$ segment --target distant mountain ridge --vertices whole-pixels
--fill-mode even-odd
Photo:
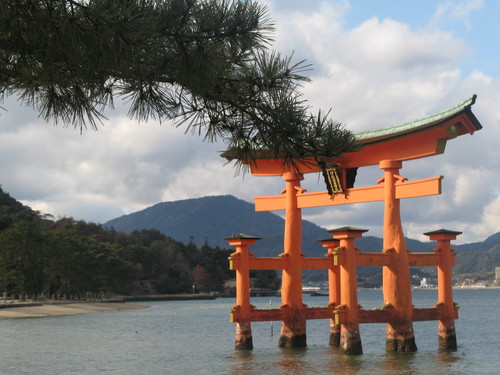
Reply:
[[[282,252],[283,238],[283,218],[271,212],[256,212],[253,204],[229,195],[223,196],[213,196],[169,202],[159,203],[140,211],[113,219],[103,224],[107,227],[128,233],[134,230],[147,229],[156,229],[178,241],[186,243],[192,241],[199,245],[206,242],[211,246],[229,247],[224,238],[236,234],[246,234],[261,237],[251,251],[259,256],[275,256]],[[309,256],[320,256],[324,255],[324,248],[316,241],[329,236],[326,230],[308,221],[303,221],[303,247]]]
[[[242,233],[263,237],[251,250],[256,256],[276,256],[283,252],[283,240],[284,218],[270,212],[256,212],[253,204],[229,195],[159,203],[143,210],[108,221],[103,226],[128,233],[142,229],[156,229],[175,240],[185,243],[194,242],[197,246],[206,243],[212,247],[228,248],[228,244],[224,237]],[[454,269],[454,275],[463,275],[467,278],[479,276],[491,279],[496,265],[500,267],[500,232],[490,236],[483,241],[460,245],[452,244],[457,253],[457,263]],[[22,204],[3,191],[0,185],[0,232],[18,221],[40,220],[41,214]],[[304,221],[302,251],[308,256],[323,256],[325,251],[317,240],[329,237],[328,231],[308,221]],[[381,271],[379,267],[358,267],[358,279],[368,287],[380,286]],[[356,240],[356,246],[362,251],[380,251],[383,247],[381,238],[370,236],[364,236]],[[408,249],[414,252],[431,251],[435,246],[435,242],[424,242],[407,238],[406,242]],[[412,267],[409,271],[421,277],[435,277],[436,267]],[[303,271],[304,280],[313,281],[324,280],[324,271]]]
[[[140,211],[116,218],[105,223],[105,227],[111,227],[118,231],[129,232],[142,229],[156,229],[164,234],[184,243],[192,241],[198,244],[202,244],[206,241],[210,246],[228,247],[224,237],[242,233],[257,236],[263,238],[250,250],[259,256],[275,256],[282,252],[284,219],[276,214],[269,212],[256,212],[253,204],[230,195],[210,196],[199,198],[159,203]],[[326,252],[317,241],[329,237],[327,230],[309,221],[303,221],[303,252],[309,256],[321,256]],[[454,249],[460,252],[464,251],[482,251],[490,249],[500,244],[500,232],[488,237],[485,241],[459,245],[453,245]],[[362,251],[379,251],[382,247],[382,239],[374,236],[365,236],[355,242]],[[407,239],[407,247],[413,252],[431,251],[435,246],[435,242],[424,242],[412,239]]]

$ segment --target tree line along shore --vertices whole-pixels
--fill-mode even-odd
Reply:
[[[123,233],[97,224],[71,218],[62,218],[55,220],[51,217],[32,210],[9,196],[0,188],[0,305],[5,300],[36,301],[48,300],[61,301],[76,301],[107,298],[119,296],[146,298],[145,296],[211,293],[231,296],[231,283],[236,273],[228,268],[228,257],[235,250],[210,246],[206,242],[200,246],[191,241],[185,244],[166,236],[157,230],[146,229]],[[495,272],[478,272],[478,267],[485,263],[475,252],[459,252],[454,272],[464,280],[460,285],[477,285],[482,280],[494,280]],[[251,271],[252,288],[276,291],[281,287],[278,274],[272,270]],[[381,277],[377,273],[363,278],[360,272],[360,287],[380,287]],[[498,246],[484,253],[488,256],[488,265],[497,264]],[[485,286],[497,284],[489,282]]]
[[[228,257],[234,250],[210,246],[206,243],[200,246],[192,242],[184,244],[164,235],[158,231],[147,229],[125,233],[106,228],[99,224],[68,218],[55,219],[34,211],[12,198],[0,188],[0,300],[41,300],[74,300],[110,298],[116,296],[139,296],[144,299],[148,295],[189,295],[203,293],[223,293],[225,282],[235,277],[234,271],[229,270]],[[256,281],[256,287],[279,288],[279,277],[272,271],[256,271],[251,275]]]

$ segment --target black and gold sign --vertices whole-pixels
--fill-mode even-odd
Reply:
[[[344,193],[344,189],[340,175],[340,171],[336,166],[322,167],[322,171],[329,195],[333,195],[339,193]]]

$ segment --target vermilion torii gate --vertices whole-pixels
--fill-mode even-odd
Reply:
[[[276,257],[255,257],[248,249],[260,238],[238,234],[226,238],[237,251],[230,256],[230,268],[236,270],[236,303],[231,312],[231,321],[236,323],[236,349],[252,349],[251,321],[282,321],[279,347],[306,347],[306,320],[311,319],[330,319],[330,345],[340,346],[340,352],[348,354],[362,354],[359,323],[386,323],[386,351],[416,351],[413,321],[439,320],[438,338],[440,347],[450,349],[457,348],[454,321],[458,316],[458,309],[453,301],[451,268],[454,263],[454,253],[449,244],[460,232],[441,230],[424,233],[437,242],[437,248],[431,253],[412,253],[407,249],[400,216],[400,199],[441,194],[441,176],[411,182],[399,174],[404,161],[442,154],[448,140],[480,130],[482,126],[471,111],[476,95],[448,110],[416,121],[355,135],[362,148],[360,151],[345,154],[329,163],[335,165],[342,191],[331,195],[327,192],[308,193],[299,185],[304,174],[321,172],[320,166],[312,163],[297,163],[298,169],[287,169],[281,160],[263,158],[248,163],[253,176],[282,176],[286,186],[280,196],[255,197],[256,211],[285,210],[284,251]],[[384,201],[384,231],[382,252],[360,252],[355,245],[355,239],[361,237],[366,230],[352,227],[344,227],[331,230],[332,238],[321,241],[328,252],[323,258],[306,257],[301,251],[302,233],[302,208],[369,202]],[[258,309],[250,304],[249,273],[251,269],[268,270],[282,270],[281,305],[278,309]],[[433,308],[413,308],[409,266],[436,266],[438,270],[438,300]],[[365,310],[358,305],[356,275],[356,266],[378,266],[383,268],[383,303],[380,309]],[[302,300],[302,270],[321,269],[328,270],[329,302],[326,307],[307,307]],[[384,173],[375,186],[353,187],[346,182],[353,169],[377,164]],[[231,151],[222,155],[231,160]]]

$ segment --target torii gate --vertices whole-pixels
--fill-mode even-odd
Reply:
[[[255,211],[286,210],[284,234],[284,251],[277,257],[256,257],[247,250],[260,238],[237,234],[225,239],[237,250],[230,257],[230,268],[236,270],[236,303],[231,312],[231,321],[236,323],[236,349],[252,349],[251,321],[283,321],[279,342],[280,347],[306,347],[306,319],[330,319],[330,344],[340,346],[341,353],[362,354],[359,323],[386,323],[386,351],[416,351],[413,321],[439,320],[438,334],[440,348],[456,349],[456,336],[453,319],[458,318],[458,310],[452,296],[451,268],[455,259],[450,244],[461,232],[442,230],[424,233],[437,242],[437,248],[431,253],[410,253],[406,246],[400,216],[400,199],[441,194],[442,176],[413,181],[408,181],[398,173],[404,161],[442,154],[447,141],[461,135],[473,133],[483,128],[470,109],[476,99],[475,95],[452,108],[429,117],[395,126],[357,134],[357,143],[364,147],[359,151],[345,154],[335,160],[343,192],[331,195],[327,192],[307,193],[300,185],[304,173],[316,173],[321,171],[320,167],[312,163],[297,163],[298,169],[287,169],[281,160],[261,159],[248,163],[253,176],[282,176],[286,184],[281,196],[255,197]],[[365,229],[346,227],[330,230],[332,238],[321,241],[328,251],[324,258],[307,257],[301,253],[302,229],[301,208],[360,203],[384,200],[384,225],[383,248],[381,252],[360,252],[355,246],[355,239],[361,237]],[[268,270],[282,270],[281,305],[279,309],[257,309],[250,304],[249,285],[249,273],[251,269]],[[357,303],[356,266],[383,266],[383,305],[380,309],[364,310]],[[438,302],[433,308],[413,308],[409,266],[438,266]],[[308,307],[303,304],[301,271],[308,269],[328,269],[329,301],[327,307]],[[348,187],[346,181],[351,169],[378,164],[384,175],[374,186]],[[222,155],[231,160],[231,152],[227,151]]]

